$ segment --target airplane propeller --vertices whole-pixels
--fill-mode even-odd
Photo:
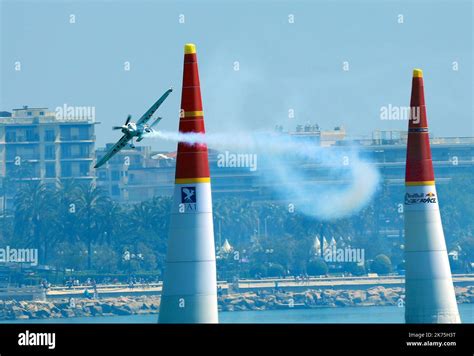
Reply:
[[[121,126],[113,126],[112,129],[115,130],[120,130],[124,128],[126,128],[132,117],[130,114],[129,114],[126,119],[125,124]]]

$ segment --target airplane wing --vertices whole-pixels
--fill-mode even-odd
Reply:
[[[100,159],[94,167],[94,168],[98,168],[102,166],[118,152],[124,147],[125,147],[132,137],[126,136],[128,135],[123,135],[121,139]]]
[[[136,123],[138,125],[142,124],[146,124],[148,121],[159,107],[165,100],[172,91],[174,89],[170,88],[153,104],[150,108]]]

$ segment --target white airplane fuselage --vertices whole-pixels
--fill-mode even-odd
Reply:
[[[138,125],[135,123],[131,122],[122,127],[121,131],[130,138],[137,137],[137,142],[141,141],[144,137],[144,134],[153,132],[154,130],[146,124],[142,125]]]

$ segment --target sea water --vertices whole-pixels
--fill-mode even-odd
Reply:
[[[393,306],[375,306],[373,307],[349,307],[305,309],[270,310],[262,311],[253,311],[219,312],[219,323],[337,323],[404,323],[404,308]],[[1,321],[0,323],[36,323],[40,324],[47,323],[157,323],[158,315],[156,314],[146,315],[114,316],[68,318]],[[460,304],[459,309],[463,323],[474,323],[474,304]]]

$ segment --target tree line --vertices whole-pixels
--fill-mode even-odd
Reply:
[[[40,264],[52,266],[61,270],[90,271],[105,273],[147,271],[161,273],[165,261],[171,197],[160,197],[134,204],[120,204],[114,201],[99,187],[70,180],[66,180],[54,185],[47,185],[34,181],[23,184],[16,195],[13,210],[1,219],[1,241],[3,245],[38,248]],[[251,277],[257,274],[303,274],[320,269],[313,248],[315,237],[330,239],[334,237],[340,247],[345,246],[364,249],[366,260],[386,260],[377,256],[382,254],[388,257],[393,267],[403,263],[403,237],[403,214],[399,204],[403,203],[404,187],[382,186],[372,201],[362,210],[348,217],[331,221],[323,221],[299,213],[297,204],[292,210],[283,202],[262,201],[236,196],[214,197],[214,224],[216,248],[219,257],[218,268],[222,274],[237,273],[241,276]],[[474,222],[474,191],[472,179],[461,179],[438,187],[444,227],[448,248],[459,248],[464,261],[474,261],[474,244],[473,234]],[[224,253],[218,249],[227,239],[232,246],[232,253]]]

